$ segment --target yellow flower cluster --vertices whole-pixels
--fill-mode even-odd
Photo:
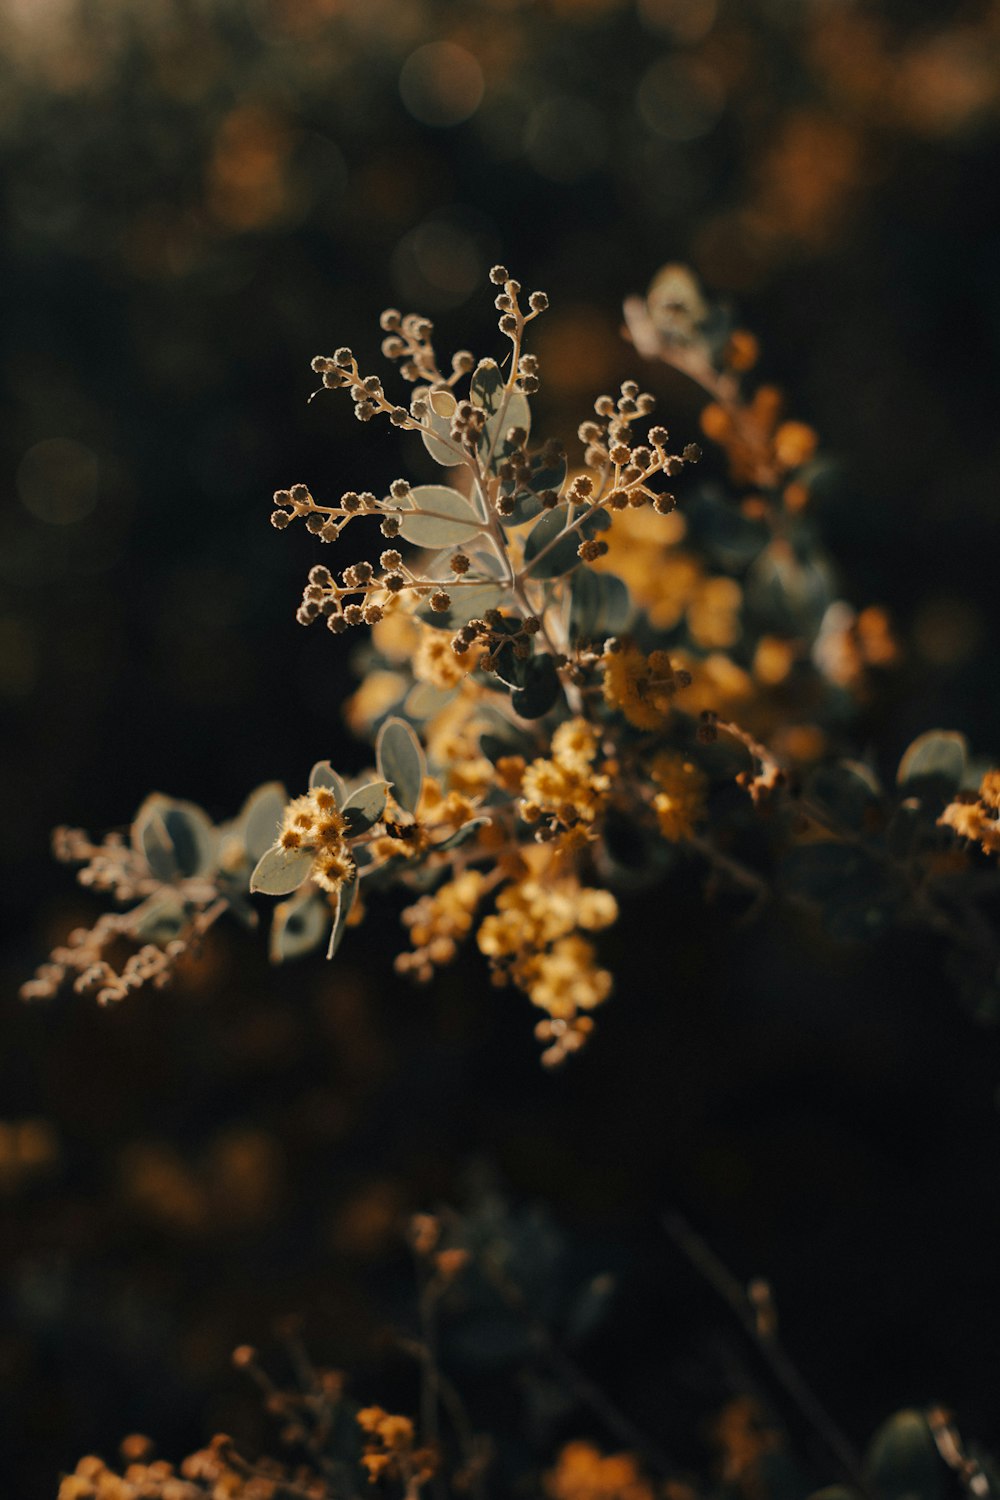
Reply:
[[[938,821],[940,825],[950,827],[963,838],[979,843],[983,851],[988,854],[1000,854],[1000,822],[997,815],[1000,810],[1000,770],[991,770],[982,779],[976,800],[955,800],[947,806]]]
[[[449,633],[424,625],[421,631],[416,651],[412,659],[413,676],[419,681],[444,690],[456,687],[477,664],[483,649],[477,644],[458,654],[452,649],[452,639]]]
[[[521,779],[522,812],[528,821],[537,821],[540,815],[548,816],[567,826],[593,823],[603,808],[610,786],[609,775],[595,770],[594,764],[599,748],[598,730],[584,719],[573,718],[556,727],[551,740],[551,758],[537,758],[524,769]]]
[[[432,1478],[435,1468],[434,1456],[428,1448],[417,1448],[413,1422],[409,1418],[389,1414],[380,1407],[375,1406],[359,1410],[356,1419],[366,1437],[365,1448],[361,1461],[372,1483],[383,1479],[401,1482],[405,1486],[407,1495],[413,1495]]]
[[[613,572],[627,584],[632,599],[657,629],[672,630],[685,619],[694,643],[706,649],[729,648],[739,640],[742,590],[737,581],[727,576],[707,574],[698,559],[676,547],[686,528],[684,520],[677,510],[664,518],[647,509],[626,510],[617,516],[607,538],[609,552],[593,564],[597,570]]]
[[[424,781],[416,817],[397,809],[386,816],[387,834],[372,841],[371,851],[378,860],[399,857],[414,859],[423,856],[459,830],[477,814],[476,804],[462,792],[452,791],[445,793],[438,778],[427,776]],[[390,801],[390,810],[396,805]]]
[[[281,846],[287,850],[303,848],[313,850],[314,857],[309,876],[318,886],[332,894],[338,892],[343,884],[354,877],[355,867],[345,835],[345,822],[337,808],[334,795],[328,788],[320,787],[293,800],[285,809],[279,839]]]
[[[585,1441],[575,1441],[565,1445],[559,1453],[555,1468],[545,1476],[545,1492],[550,1500],[654,1500],[654,1488],[643,1476],[634,1455],[626,1452],[604,1456],[595,1445]]]
[[[691,836],[705,812],[706,778],[699,768],[681,753],[672,751],[662,751],[655,756],[650,766],[651,777],[660,790],[655,794],[653,803],[661,835],[670,842],[679,842]]]
[[[403,913],[403,921],[409,930],[412,951],[401,953],[396,960],[396,968],[426,982],[432,977],[434,967],[449,963],[455,958],[459,944],[471,930],[475,912],[482,898],[486,886],[484,874],[474,869],[467,869],[432,893],[423,896]]]
[[[655,650],[647,656],[633,643],[623,643],[613,650],[606,651],[603,657],[605,698],[610,706],[621,711],[630,724],[639,729],[654,730],[663,727],[670,710],[674,695],[687,680],[687,674],[676,674],[667,651]]]
[[[429,761],[438,768],[445,768],[445,783],[448,789],[474,797],[482,796],[494,783],[495,775],[492,763],[479,750],[479,737],[490,724],[479,710],[484,691],[470,679],[466,678],[452,699],[425,727],[424,738]]]
[[[738,405],[708,404],[702,414],[701,423],[704,434],[724,449],[729,459],[731,476],[735,483],[767,488],[777,479],[809,462],[817,449],[817,436],[812,428],[798,420],[781,422],[782,396],[776,388],[765,385],[760,387],[749,402]]]
[[[618,910],[614,896],[606,890],[582,887],[574,876],[552,877],[553,856],[541,848],[528,874],[504,887],[496,900],[496,911],[483,919],[476,938],[481,952],[490,959],[496,983],[511,980],[549,1017],[536,1031],[541,1040],[551,1043],[542,1060],[551,1065],[581,1046],[591,1028],[589,1013],[609,996],[613,983],[611,974],[597,965],[595,948],[581,933],[601,930],[616,921]]]

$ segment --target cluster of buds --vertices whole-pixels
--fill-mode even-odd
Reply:
[[[433,323],[419,314],[402,315],[397,309],[388,308],[379,317],[380,326],[385,335],[381,347],[382,356],[397,364],[402,377],[411,384],[421,380],[434,383],[442,381],[433,344]],[[472,370],[475,362],[471,353],[463,350],[457,352],[453,359],[453,379]]]
[[[381,552],[378,568],[363,559],[343,569],[339,585],[327,566],[315,565],[310,571],[296,619],[306,626],[324,617],[328,628],[337,635],[354,626],[377,624],[383,618],[386,601],[406,590],[431,595],[432,607],[446,611],[451,601],[444,592],[416,579],[404,563],[402,553],[392,547]]]
[[[521,619],[504,615],[499,609],[490,609],[483,618],[470,619],[452,638],[451,647],[456,656],[462,656],[478,641],[487,649],[479,662],[481,669],[488,672],[496,671],[496,654],[503,646],[510,645],[516,658],[525,661],[532,655],[531,638],[541,630],[541,620],[534,615]]]
[[[406,409],[387,400],[380,377],[376,375],[362,376],[352,350],[342,346],[331,356],[316,355],[311,363],[313,371],[322,376],[323,389],[349,389],[354,402],[356,419],[367,422],[380,413],[387,413],[393,425],[402,427],[410,424]]]
[[[383,1480],[394,1481],[403,1485],[407,1496],[414,1496],[431,1480],[438,1466],[437,1456],[431,1448],[417,1446],[414,1425],[409,1418],[390,1414],[380,1407],[375,1406],[359,1410],[356,1420],[365,1436],[365,1446],[361,1461],[372,1483]]]
[[[88,889],[110,893],[123,904],[150,894],[158,884],[152,877],[145,859],[121,834],[113,832],[105,836],[102,844],[94,844],[83,829],[60,827],[53,832],[52,845],[54,857],[61,863],[78,864],[82,866],[77,873],[78,884]]]
[[[496,296],[494,305],[500,314],[498,325],[500,332],[515,342],[519,342],[520,334],[525,324],[546,310],[550,304],[547,294],[540,291],[530,292],[528,299],[528,313],[523,313],[520,304],[521,284],[510,277],[507,268],[500,263],[491,268],[490,281],[501,289]],[[537,376],[537,364],[533,369],[529,366],[525,373],[529,378]]]
[[[687,444],[680,454],[668,453],[669,432],[661,424],[650,427],[644,441],[633,442],[632,423],[651,414],[655,405],[654,396],[641,390],[635,381],[624,381],[617,402],[611,395],[601,395],[595,402],[595,414],[600,420],[589,419],[581,424],[577,434],[585,446],[585,461],[589,467],[611,473],[611,489],[601,497],[612,511],[651,503],[658,513],[667,514],[675,508],[676,500],[672,494],[652,489],[649,480],[660,474],[669,479],[677,477],[686,465],[697,462],[702,455],[697,444]]]
[[[552,509],[560,502],[559,490],[552,488],[536,490],[532,483],[533,476],[557,469],[565,460],[565,448],[556,440],[549,440],[539,452],[529,456],[524,448],[525,435],[521,429],[513,428],[506,433],[504,457],[497,466],[497,476],[500,482],[500,488],[495,500],[495,508],[502,519],[513,514],[520,496],[527,491],[531,492],[546,510]]]

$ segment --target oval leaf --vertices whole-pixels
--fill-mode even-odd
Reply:
[[[470,384],[470,396],[473,403],[486,411],[488,415],[494,415],[498,410],[505,382],[499,366],[495,360],[487,358],[480,361],[474,372]]]
[[[327,959],[332,959],[340,945],[345,932],[347,919],[354,904],[357,892],[358,880],[352,880],[341,887],[338,895],[334,919],[327,952]]]
[[[434,852],[447,851],[458,847],[473,837],[479,829],[492,821],[489,817],[484,816],[472,819],[442,841],[433,845]]]
[[[876,1432],[866,1457],[866,1467],[872,1489],[883,1500],[938,1500],[945,1492],[948,1472],[939,1454],[926,1418],[919,1411],[905,1410],[897,1413]]]
[[[402,718],[392,717],[383,722],[376,741],[376,762],[380,775],[392,785],[394,798],[397,804],[408,812],[415,813],[420,796],[425,773],[425,759],[423,750],[411,726]]]
[[[500,583],[483,583],[482,586],[475,586],[455,588],[450,592],[451,604],[448,611],[438,613],[425,604],[418,609],[417,614],[421,620],[437,628],[455,631],[471,619],[481,617],[490,609],[499,608],[509,591],[509,587]]]
[[[414,401],[427,400],[429,409],[421,419],[425,427],[421,434],[425,448],[439,465],[446,467],[456,466],[465,462],[464,456],[450,439],[451,421],[457,402],[450,391],[428,392],[426,387],[414,394]]]
[[[404,706],[406,712],[411,718],[423,721],[435,716],[452,700],[456,688],[444,689],[438,688],[428,683],[417,683],[407,696]]]
[[[257,788],[246,801],[237,820],[247,858],[255,864],[275,840],[288,799],[286,789],[280,783],[271,782]]]
[[[333,792],[338,808],[346,801],[347,794],[344,780],[333,770],[329,760],[325,760],[316,763],[312,768],[309,779],[309,791],[322,786]]]
[[[492,467],[504,459],[513,449],[505,438],[510,429],[519,428],[526,434],[530,432],[531,422],[530,406],[525,395],[517,390],[510,394],[505,410],[498,409],[486,422],[479,446],[484,458],[488,456]]]
[[[287,895],[298,889],[308,877],[313,864],[314,852],[309,848],[286,849],[276,842],[262,856],[254,870],[250,882],[250,891],[272,895]]]
[[[378,822],[384,812],[387,798],[387,787],[384,781],[371,783],[358,789],[347,799],[341,811],[346,821],[348,836],[356,837],[365,832]]]
[[[144,855],[154,877],[164,882],[204,874],[213,866],[217,842],[214,828],[206,814],[194,804],[171,799],[160,794],[153,794],[145,800],[136,817],[132,833],[133,846]]]
[[[569,518],[568,506],[563,504],[545,513],[526,538],[524,555],[525,565],[536,578],[555,578],[573,570],[579,563],[578,549],[582,541],[593,537],[610,526],[610,519],[603,510],[595,509],[588,514],[584,521],[562,538],[561,533],[566,529]]]
[[[968,755],[967,742],[962,734],[954,731],[932,730],[921,735],[911,743],[901,759],[896,779],[900,786],[916,788],[918,783],[930,783],[935,791],[947,796],[955,792],[963,781]]]
[[[477,514],[471,501],[457,491],[445,486],[426,485],[417,487],[410,492],[414,510],[400,511],[400,535],[413,544],[426,547],[443,547],[468,541],[483,529],[483,523]]]
[[[551,656],[545,654],[532,657],[525,665],[526,671],[524,684],[514,689],[511,695],[511,707],[523,719],[533,719],[541,717],[553,707],[559,696],[561,689],[560,681]]]
[[[617,634],[627,627],[632,611],[631,600],[627,586],[621,579],[611,573],[597,573],[588,568],[582,568],[574,576],[572,583],[571,629],[574,640],[587,641]]]
[[[278,963],[298,958],[318,947],[329,925],[330,911],[325,899],[314,888],[289,901],[281,902],[274,910],[270,933],[269,952],[272,963]]]

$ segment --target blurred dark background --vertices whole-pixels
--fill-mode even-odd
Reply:
[[[47,855],[50,826],[121,827],[152,788],[199,801],[220,818],[265,778],[300,786],[313,759],[363,763],[339,718],[350,653],[293,621],[312,539],[267,525],[272,489],[301,480],[326,491],[423,475],[425,459],[329,397],[309,405],[311,356],[345,342],[375,365],[378,311],[389,302],[433,316],[445,347],[492,348],[496,327],[484,275],[496,259],[553,301],[536,343],[545,379],[537,427],[570,439],[594,395],[641,365],[619,337],[620,303],[668,260],[688,261],[763,339],[762,375],[788,388],[791,414],[814,424],[842,476],[823,519],[846,599],[889,605],[905,647],[905,666],[865,746],[887,769],[919,729],[961,727],[977,752],[1000,751],[996,674],[1000,357],[1000,5],[800,0],[1,0],[0,17],[0,656],[2,836],[7,883],[0,1152],[2,1290],[0,1446],[12,1496],[53,1495],[59,1468],[139,1427],[175,1457],[221,1426],[254,1435],[253,1400],[226,1365],[234,1342],[268,1343],[273,1317],[298,1308],[321,1357],[356,1367],[363,1396],[379,1325],[405,1308],[409,1271],[396,1234],[404,1212],[459,1198],[471,1167],[490,1168],[516,1204],[543,1202],[585,1263],[615,1271],[620,1289],[611,1324],[586,1358],[667,1447],[694,1455],[698,1415],[721,1382],[706,1353],[726,1318],[660,1234],[658,1214],[683,1208],[740,1273],[773,1278],[789,1344],[826,1401],[858,1441],[895,1405],[944,1398],[974,1434],[1000,1444],[996,1367],[1000,1042],[961,1009],[932,940],[903,935],[856,953],[787,918],[738,935],[683,884],[635,902],[607,947],[620,987],[589,1053],[556,1078],[540,1073],[526,1002],[490,988],[474,955],[425,993],[401,987],[386,961],[394,912],[377,913],[335,968],[268,969],[261,939],[220,931],[201,966],[174,989],[105,1014],[73,998],[39,1011],[18,1004],[16,986],[89,904]],[[643,369],[675,433],[696,435],[698,403],[675,376]]]

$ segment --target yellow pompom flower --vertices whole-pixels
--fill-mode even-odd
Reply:
[[[604,654],[604,696],[610,706],[620,710],[634,727],[646,730],[661,729],[669,713],[673,697],[681,684],[676,676],[667,651],[655,650],[648,657],[635,645],[630,643]]]
[[[656,755],[650,766],[652,779],[660,789],[655,796],[653,804],[661,833],[669,842],[680,842],[692,835],[705,810],[706,782],[705,776],[695,764],[678,752],[664,751]]]
[[[308,877],[327,892],[334,894],[355,875],[355,867],[345,834],[346,824],[336,805],[335,797],[329,788],[317,787],[312,791],[292,800],[285,809],[279,835],[279,843],[283,849],[306,849],[313,852],[313,864]]]

